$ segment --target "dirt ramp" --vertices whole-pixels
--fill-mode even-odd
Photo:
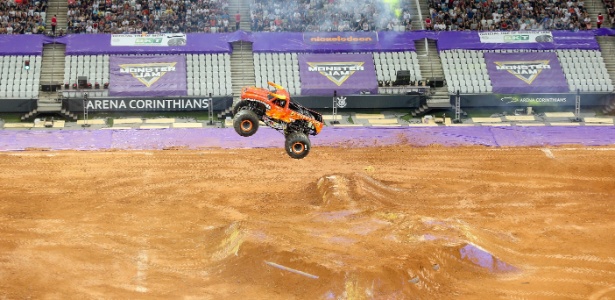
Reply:
[[[316,204],[324,207],[328,209],[340,208],[357,209],[374,209],[384,207],[394,206],[403,193],[408,193],[409,191],[391,186],[363,173],[353,173],[351,174],[333,174],[324,176],[318,179],[316,183],[319,199]]]

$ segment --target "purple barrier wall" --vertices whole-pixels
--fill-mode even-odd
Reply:
[[[184,55],[173,55],[169,56],[110,56],[110,79],[109,96],[117,97],[134,96],[151,96],[155,97],[172,96],[183,96],[187,95],[186,71],[186,60]]]
[[[441,127],[422,128],[325,128],[322,133],[311,138],[313,151],[318,151],[318,147],[329,146],[333,147],[348,146],[354,147],[404,144],[420,146],[437,145],[453,146],[478,145],[495,147],[579,145],[592,146],[613,145],[615,141],[615,127],[591,127],[587,126],[571,127],[481,127]],[[70,130],[18,131],[4,130],[0,131],[0,151],[17,151],[32,148],[59,150],[71,149],[78,150],[123,149],[129,150],[148,149],[163,149],[171,147],[179,147],[189,149],[211,148],[215,149],[244,148],[283,148],[285,138],[279,132],[266,127],[261,129],[251,138],[243,138],[236,134],[233,128],[215,129],[210,128],[146,130]],[[281,150],[276,155],[289,159]]]
[[[557,57],[554,52],[527,52],[525,53],[484,53],[485,61],[492,84],[494,93],[510,94],[529,93],[566,93],[570,91],[564,74]]]
[[[438,35],[438,47],[439,51],[456,49],[477,50],[517,49],[545,50],[562,49],[599,50],[599,45],[592,31],[584,32],[558,31],[551,31],[552,37],[552,41],[542,42],[518,42],[496,43],[482,43],[478,32],[464,31],[466,32],[440,32]],[[524,32],[518,32],[521,36]]]
[[[42,55],[43,44],[46,37],[43,35],[4,35],[0,35],[0,55]]]
[[[478,32],[445,32],[423,31],[399,32],[351,32],[305,33],[283,32],[261,32],[249,33],[242,31],[230,33],[201,33],[187,34],[187,45],[163,47],[137,46],[111,46],[111,34],[73,34],[55,39],[41,35],[0,35],[0,55],[41,55],[42,45],[55,42],[67,45],[66,55],[123,54],[167,54],[200,53],[232,53],[231,42],[240,41],[253,42],[253,52],[306,52],[310,53],[415,51],[414,41],[425,38],[437,40],[439,50],[461,49],[476,50],[511,49],[531,49],[538,50],[561,49],[574,49],[595,50],[600,49],[594,35],[615,35],[615,29],[604,28],[586,32],[551,31],[552,41],[544,42],[482,43]],[[516,35],[515,31],[507,33]]]
[[[372,94],[378,94],[378,86],[373,59],[371,54],[347,54],[343,55],[333,54],[301,54],[298,56],[302,91],[302,95],[333,95],[334,91],[337,91],[339,95],[349,95],[358,94],[362,91],[368,91]]]

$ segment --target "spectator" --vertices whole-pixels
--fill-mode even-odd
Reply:
[[[54,37],[56,33],[57,20],[57,17],[58,16],[54,15],[51,20],[52,35],[53,33]]]
[[[237,11],[237,13],[235,15],[235,29],[236,31],[240,29],[240,25],[241,15],[239,11]]]
[[[601,13],[599,13],[597,17],[597,28],[601,28],[601,26],[604,20],[604,15],[603,17]]]

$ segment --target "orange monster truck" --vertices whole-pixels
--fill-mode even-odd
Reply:
[[[315,135],[319,134],[324,125],[321,114],[301,106],[299,103],[291,101],[289,93],[282,87],[272,82],[267,83],[276,89],[273,92],[265,88],[251,87],[243,88],[241,94],[241,101],[236,104],[233,109],[233,113],[234,117],[233,124],[235,131],[240,135],[246,137],[252,136],[258,129],[260,121],[270,127],[282,132],[285,137],[285,149],[289,156],[296,159],[301,159],[308,155],[311,145],[308,135]]]

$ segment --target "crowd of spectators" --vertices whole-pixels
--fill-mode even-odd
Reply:
[[[251,27],[253,31],[293,31],[297,32],[356,31],[393,30],[400,27],[405,30],[411,30],[410,0],[400,0],[398,5],[394,6],[381,0],[255,0],[251,5]]]
[[[219,32],[229,32],[235,30],[235,17],[228,14],[228,0],[70,0],[67,18],[67,29],[69,33],[98,33],[131,34],[144,32],[153,33],[166,33]]]
[[[45,32],[45,23],[47,4],[47,0],[43,0],[29,1],[25,0],[21,1],[9,0],[0,0],[0,34],[40,34]]]
[[[430,16],[425,21],[426,26],[434,30],[571,30],[575,31],[591,29],[596,20],[592,20],[586,10],[584,0],[449,0],[429,0]]]

